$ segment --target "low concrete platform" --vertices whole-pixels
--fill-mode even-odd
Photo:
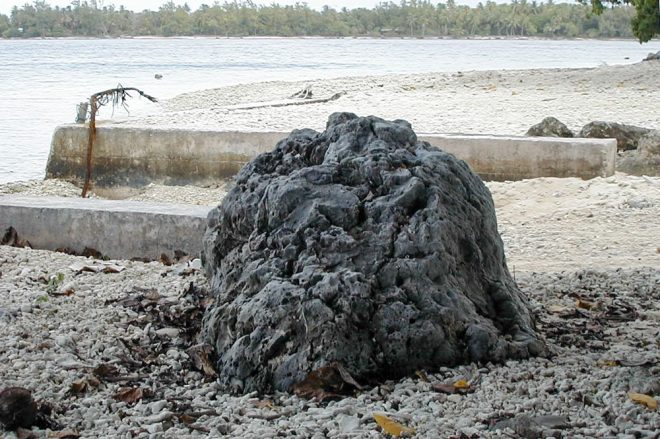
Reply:
[[[79,253],[87,246],[112,259],[126,259],[139,258],[158,259],[162,253],[172,257],[177,249],[197,258],[202,248],[202,238],[206,225],[209,206],[161,204],[125,201],[46,197],[0,196],[0,234],[11,226],[17,231],[20,238],[29,241],[34,248],[51,250],[67,247]]]
[[[211,184],[236,174],[244,164],[260,153],[272,150],[278,141],[288,136],[286,132],[257,132],[211,131],[125,127],[109,125],[97,127],[97,139],[94,147],[92,181],[95,188],[141,187],[152,182],[166,185]],[[517,180],[541,177],[574,177],[586,179],[611,176],[615,173],[616,140],[478,135],[420,134],[418,138],[448,152],[465,161],[484,180]],[[88,128],[80,124],[59,126],[53,136],[46,177],[63,179],[81,184],[85,177]]]

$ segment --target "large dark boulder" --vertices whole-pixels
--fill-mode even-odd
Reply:
[[[526,134],[528,136],[557,137],[563,137],[570,138],[574,137],[574,133],[563,123],[554,117],[546,117],[539,123],[530,127]]]
[[[648,134],[651,130],[641,127],[610,122],[598,121],[587,123],[580,131],[577,137],[594,138],[615,138],[617,141],[617,150],[622,151],[635,149],[638,147],[639,141],[642,137]]]
[[[360,118],[345,112],[331,115],[324,133],[307,130],[294,131],[271,152],[256,157],[242,169],[221,205],[210,213],[208,229],[204,238],[205,266],[216,299],[203,318],[203,337],[215,347],[220,384],[226,389],[237,392],[288,390],[312,371],[336,361],[358,380],[401,377],[418,370],[469,362],[488,362],[544,354],[547,348],[537,337],[527,301],[509,275],[490,192],[463,161],[420,141],[406,121],[389,122],[375,117]]]

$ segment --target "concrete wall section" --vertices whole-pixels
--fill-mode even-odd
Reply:
[[[202,237],[207,223],[208,206],[162,205],[138,202],[63,198],[1,196],[0,201],[0,232],[4,232],[10,225],[16,229],[20,238],[28,240],[34,248],[52,250],[66,246],[80,253],[86,247],[92,248],[113,259],[147,258],[158,259],[163,252],[171,258],[177,249],[195,257],[200,254]]]
[[[95,187],[139,187],[151,182],[163,184],[209,184],[236,174],[244,164],[259,153],[272,150],[278,141],[286,137],[289,133],[275,132],[236,132],[180,130],[102,126],[97,129],[97,137],[93,157],[93,181]],[[485,180],[516,180],[541,177],[577,177],[586,179],[613,175],[615,169],[616,141],[612,139],[581,139],[427,134],[418,137],[464,160]],[[84,180],[87,140],[87,127],[82,125],[65,125],[57,128],[53,138],[47,169],[47,178],[60,178],[80,183]]]
[[[466,135],[430,135],[419,135],[418,138],[452,154],[465,161],[485,180],[493,181],[518,180],[541,177],[576,177],[586,179],[611,176],[615,171],[616,149],[616,139],[606,139],[563,138]]]
[[[263,132],[232,132],[137,128],[114,126],[99,126],[93,152],[93,181],[96,186],[104,187],[117,186],[141,186],[151,182],[170,185],[193,184],[209,184],[236,174],[244,164],[258,154],[272,149],[276,143],[288,134],[283,133]],[[46,178],[60,178],[81,183],[85,179],[88,130],[85,125],[65,125],[57,128],[53,136],[46,174]]]

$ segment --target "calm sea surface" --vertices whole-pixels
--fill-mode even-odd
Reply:
[[[107,40],[0,40],[0,183],[43,177],[53,130],[59,124],[74,122],[76,103],[87,99],[91,94],[121,84],[127,87],[136,87],[160,99],[170,98],[180,93],[241,83],[272,80],[297,80],[343,76],[441,71],[575,67],[591,67],[603,64],[625,64],[639,61],[648,53],[660,50],[660,42],[643,45],[629,41],[461,40],[291,39],[116,39]],[[143,99],[130,99],[131,115],[139,115],[150,111],[150,103]],[[127,117],[123,110],[117,110],[113,117]],[[162,80],[153,79],[155,74],[164,75]],[[104,110],[99,117],[113,116]]]

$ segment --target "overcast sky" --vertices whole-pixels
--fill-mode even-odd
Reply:
[[[311,8],[320,9],[325,5],[338,9],[343,7],[352,8],[365,7],[372,8],[382,0],[307,0],[306,2]],[[151,9],[156,10],[167,1],[165,0],[97,0],[97,4],[103,4],[108,5],[113,4],[117,7],[123,4],[126,9],[136,11],[141,11],[145,9]],[[0,0],[0,13],[8,14],[13,6],[20,7],[27,3],[31,4],[32,0],[27,1],[15,0]],[[289,0],[256,0],[255,4],[267,4],[278,3],[281,5],[292,5],[301,1]],[[212,5],[215,0],[190,0],[186,2],[194,11],[202,4]],[[46,2],[52,6],[67,6],[71,4],[71,0],[46,0]],[[476,5],[479,0],[457,0],[456,3],[461,4]],[[174,0],[176,4],[183,4],[185,0],[178,1]],[[509,0],[501,0],[497,2],[504,2]],[[224,0],[219,1],[224,4]]]

